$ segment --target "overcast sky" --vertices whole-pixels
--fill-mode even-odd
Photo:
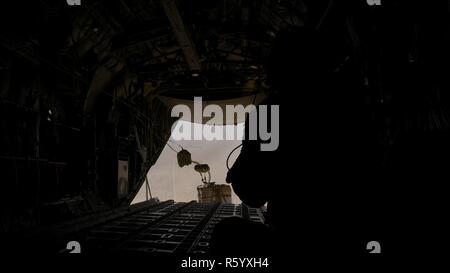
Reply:
[[[152,193],[153,197],[157,197],[162,201],[171,199],[181,202],[185,202],[193,200],[197,200],[197,191],[196,187],[202,184],[200,174],[194,170],[194,164],[181,168],[178,166],[176,154],[167,144],[155,164],[150,170],[147,175]],[[211,170],[211,181],[224,185],[227,172],[226,161],[228,154],[237,146],[241,144],[242,140],[214,140],[210,141],[204,140],[183,140],[177,141],[173,139],[177,137],[172,135],[169,145],[179,152],[180,148],[179,145],[190,152],[192,156],[192,160],[209,165]],[[132,203],[145,201],[145,183]],[[244,126],[243,123],[236,126],[228,125],[226,127],[235,129],[242,136]],[[231,167],[240,152],[240,147],[232,155],[229,163]],[[232,192],[232,199],[233,203],[240,204],[240,199]],[[176,126],[185,125],[191,125],[186,121],[179,121]],[[206,127],[212,125],[202,125]],[[173,132],[177,132],[176,128]]]

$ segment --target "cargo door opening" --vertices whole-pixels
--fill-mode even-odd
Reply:
[[[242,143],[244,128],[244,123],[239,123],[236,125],[219,125],[197,124],[182,120],[178,120],[169,140],[165,146],[156,163],[152,166],[147,174],[148,189],[145,181],[139,191],[133,200],[132,204],[143,202],[150,198],[154,198],[160,201],[171,200],[177,202],[202,201],[209,200],[212,202],[216,202],[221,199],[221,202],[227,203],[240,204],[241,200],[232,190],[231,186],[224,181],[228,171],[226,163],[228,155],[235,149],[228,162],[231,167],[239,155],[241,147],[237,147]],[[174,135],[178,132],[177,126],[186,126],[190,127],[199,126],[213,126],[217,129],[221,129],[225,132],[233,131],[236,136],[234,140],[176,140],[180,138]],[[204,178],[194,169],[195,164],[191,164],[187,166],[180,167],[177,161],[177,153],[183,149],[189,151],[193,161],[202,164],[209,164],[211,178],[209,182],[213,183],[214,189],[208,187],[208,184],[202,183]]]

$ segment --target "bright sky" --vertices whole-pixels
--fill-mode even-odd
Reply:
[[[197,191],[196,187],[202,184],[200,174],[194,170],[194,164],[181,168],[178,166],[176,154],[167,144],[155,164],[150,170],[147,175],[153,197],[157,197],[162,201],[172,199],[176,201],[183,202],[197,200]],[[226,184],[225,180],[227,172],[226,161],[227,157],[231,151],[241,143],[243,139],[237,140],[214,140],[210,141],[204,140],[185,140],[175,141],[172,134],[169,145],[178,151],[181,149],[179,145],[190,152],[192,156],[192,160],[209,165],[211,170],[211,181],[220,184]],[[227,128],[235,130],[242,137],[245,124],[242,123],[235,126],[231,125],[223,126],[224,132]],[[136,203],[145,201],[145,183],[141,188],[132,203]],[[240,147],[233,154],[230,158],[229,165],[231,167],[240,152]],[[232,199],[233,203],[240,204],[240,199],[232,192]],[[191,126],[190,122],[180,120],[176,126],[185,125]],[[173,134],[178,132],[179,127],[176,127]],[[202,125],[209,127],[210,130],[211,125]],[[215,127],[223,127],[217,125]]]

